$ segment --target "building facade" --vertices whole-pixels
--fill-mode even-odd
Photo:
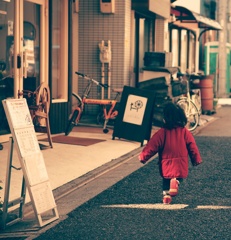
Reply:
[[[203,63],[199,56],[200,45],[198,38],[202,41],[201,29],[219,30],[220,25],[214,20],[211,25],[210,16],[201,19],[200,12],[195,13],[184,7],[176,5],[178,1],[162,0],[115,0],[25,0],[20,1],[14,0],[8,1],[0,0],[0,26],[2,47],[0,51],[0,61],[2,65],[3,75],[0,87],[0,94],[1,100],[10,97],[18,98],[23,96],[19,94],[25,90],[35,90],[43,82],[47,83],[50,89],[50,109],[49,113],[51,132],[56,133],[64,132],[71,109],[71,92],[81,93],[87,84],[74,73],[76,71],[86,74],[99,81],[108,84],[110,88],[104,91],[96,87],[91,93],[91,97],[98,98],[113,98],[114,94],[110,89],[115,88],[121,88],[125,85],[135,87],[147,78],[145,70],[145,53],[155,52],[166,53],[172,52],[172,60],[167,67],[179,67],[183,72],[187,70],[191,72],[200,70]],[[3,117],[1,118],[0,135],[6,134],[9,130]],[[89,105],[86,109],[86,114],[96,114],[97,108]],[[166,75],[162,70],[154,71],[152,78]],[[208,31],[208,38],[217,36]]]

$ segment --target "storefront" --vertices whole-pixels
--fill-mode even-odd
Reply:
[[[170,47],[170,51],[173,52],[173,60],[175,65],[180,67],[182,72],[198,72],[198,70],[203,70],[203,62],[198,60],[203,59],[204,45],[207,41],[212,41],[216,39],[216,31],[221,30],[221,26],[218,22],[213,19],[203,16],[200,14],[192,11],[182,6],[179,6],[174,3],[171,8],[171,20],[169,24]]]
[[[26,90],[34,91],[42,83],[46,83],[50,89],[50,110],[49,114],[51,133],[57,133],[64,132],[71,109],[71,93],[73,89],[80,93],[85,84],[76,78],[75,71],[83,72],[98,80],[102,79],[102,64],[100,60],[99,44],[103,40],[111,42],[112,58],[110,68],[106,65],[105,70],[110,69],[111,83],[111,88],[120,88],[126,85],[135,86],[140,79],[140,74],[143,67],[143,60],[145,51],[167,51],[168,42],[165,37],[168,32],[168,19],[170,11],[170,3],[175,1],[165,0],[161,2],[152,0],[141,1],[133,0],[121,0],[115,1],[115,9],[112,14],[100,11],[100,1],[83,0],[79,1],[69,0],[0,0],[0,37],[1,41],[0,58],[0,100],[10,97],[23,97],[20,93]],[[9,131],[2,104],[0,104],[0,137],[10,132]],[[92,92],[94,98],[99,96],[97,90]],[[105,81],[107,75],[105,72]]]
[[[48,82],[48,76],[48,16],[46,13],[47,7],[47,1],[41,0],[19,1],[14,0],[10,1],[1,1],[0,4],[1,23],[0,33],[1,45],[0,58],[2,66],[1,93],[1,98],[11,97],[18,98],[18,93],[24,89],[33,90],[42,82]],[[0,125],[2,131],[5,126]],[[5,120],[1,119],[1,124]],[[1,118],[4,116],[1,113]]]
[[[10,97],[16,98],[23,97],[22,93],[26,90],[35,91],[38,86],[42,83],[46,83],[51,89],[50,96],[51,101],[50,114],[52,117],[54,112],[52,104],[61,105],[63,109],[68,109],[68,56],[69,50],[68,45],[69,33],[68,29],[69,13],[69,1],[63,0],[26,0],[22,1],[14,0],[0,0],[0,40],[1,44],[0,55],[0,100]],[[1,102],[0,107],[0,136],[9,133],[9,129]],[[62,115],[65,119],[69,118],[66,115],[68,111],[63,110]],[[55,121],[51,116],[51,121]]]
[[[132,8],[135,12],[135,86],[138,86],[138,83],[143,80],[143,72],[145,52],[152,52],[159,51],[163,52],[169,50],[164,46],[167,44],[163,43],[167,40],[163,37],[168,33],[167,31],[168,23],[167,19],[169,18],[170,14],[170,1],[168,0],[161,1],[155,0],[146,0],[144,1],[132,0]]]

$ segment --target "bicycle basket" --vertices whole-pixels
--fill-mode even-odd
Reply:
[[[187,84],[184,82],[178,81],[174,81],[171,83],[172,89],[172,96],[174,97],[179,96],[183,94],[186,94],[187,92]]]

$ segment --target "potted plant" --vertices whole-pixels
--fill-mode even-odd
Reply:
[[[4,79],[6,76],[6,63],[4,61],[0,61],[0,80]]]
[[[0,80],[4,80],[6,77],[6,71],[4,70],[5,71],[0,70]]]

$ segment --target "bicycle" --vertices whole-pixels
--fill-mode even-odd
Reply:
[[[50,102],[50,91],[49,87],[47,83],[43,82],[37,87],[35,91],[26,90],[18,91],[18,98],[22,97],[26,98],[28,106],[34,126],[35,130],[36,131],[40,132],[47,133],[49,145],[53,149],[53,145],[50,130],[49,116]]]
[[[200,75],[194,74],[187,74],[177,73],[177,77],[182,81],[183,81],[183,77],[187,77],[186,85],[187,91],[187,93],[180,96],[176,102],[184,111],[186,115],[187,119],[187,123],[186,127],[187,127],[189,131],[194,131],[197,127],[199,124],[200,116],[202,111],[201,110],[201,102],[200,91],[196,91],[195,89],[191,89],[193,84],[197,82],[201,79]]]
[[[75,93],[72,93],[72,112],[69,118],[67,126],[65,130],[65,135],[67,136],[72,130],[74,126],[77,126],[81,118],[86,103],[87,104],[98,105],[102,107],[102,109],[99,113],[97,117],[97,122],[100,123],[103,119],[103,131],[104,133],[108,133],[109,129],[107,127],[108,121],[112,119],[114,120],[118,114],[118,109],[117,111],[116,106],[118,103],[117,98],[121,93],[121,89],[117,89],[113,90],[116,91],[116,95],[115,99],[98,99],[88,98],[93,84],[95,84],[100,87],[106,89],[109,87],[107,84],[103,84],[94,79],[89,77],[83,73],[75,72],[76,74],[80,76],[84,79],[88,81],[88,83],[86,87],[83,92],[82,97]]]

